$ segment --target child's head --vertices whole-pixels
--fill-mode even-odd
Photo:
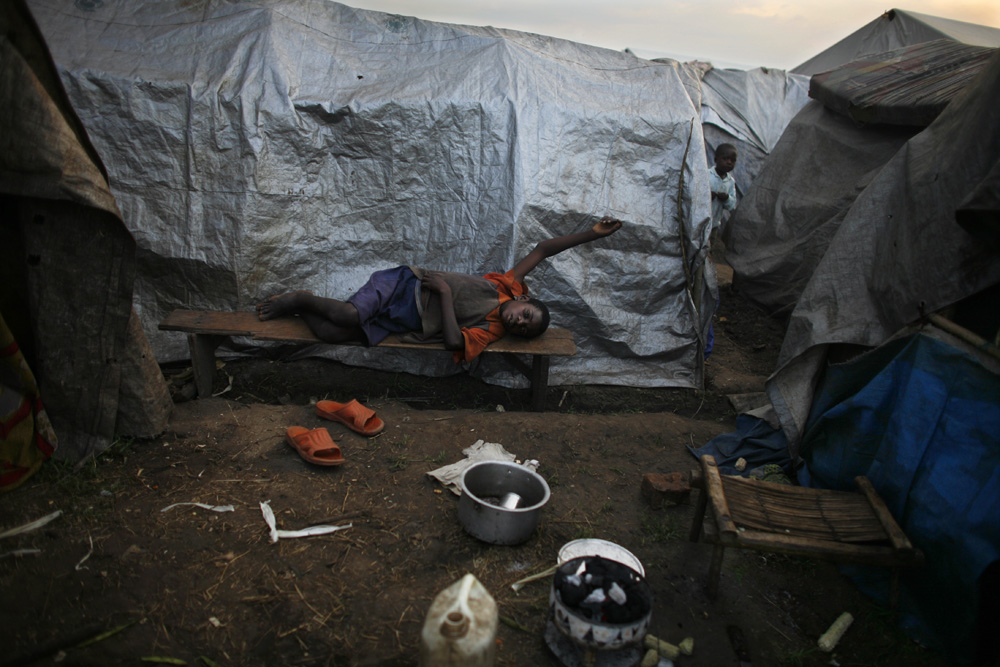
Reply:
[[[528,338],[533,338],[542,334],[549,327],[550,315],[547,306],[539,300],[522,295],[516,298],[503,303],[500,308],[500,318],[506,332],[516,334]]]
[[[737,150],[734,145],[727,143],[722,143],[715,149],[715,170],[721,177],[732,171],[737,160]]]

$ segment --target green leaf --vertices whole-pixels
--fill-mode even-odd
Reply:
[[[131,621],[131,622],[123,624],[88,639],[76,645],[77,648],[85,647],[106,639],[118,633],[134,624],[137,621]]]
[[[179,665],[187,665],[187,662],[181,659],[169,657],[157,656],[149,656],[140,658],[144,662],[148,662],[168,664]]]

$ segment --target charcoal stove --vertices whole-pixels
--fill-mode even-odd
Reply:
[[[624,563],[594,555],[575,558],[560,565],[553,576],[549,602],[549,617],[545,633],[545,641],[551,651],[567,667],[622,667],[640,664],[643,653],[643,640],[650,625],[652,613],[652,590],[642,575]]]

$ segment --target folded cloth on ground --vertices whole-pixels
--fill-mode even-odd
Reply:
[[[481,461],[516,461],[516,456],[505,449],[501,444],[485,442],[481,439],[461,452],[467,457],[465,459],[429,472],[426,474],[436,479],[455,494],[460,496],[462,492],[460,484],[461,477],[466,468]],[[538,461],[528,461],[523,464],[532,471],[538,467]]]

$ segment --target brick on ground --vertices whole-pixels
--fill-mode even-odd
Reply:
[[[691,487],[689,474],[685,472],[673,472],[671,473],[646,473],[643,477],[641,487],[641,494],[644,500],[654,509],[662,507],[689,503]]]

